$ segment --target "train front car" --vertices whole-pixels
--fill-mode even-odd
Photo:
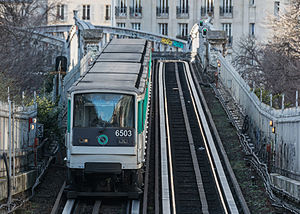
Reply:
[[[105,195],[109,192],[118,196],[122,193],[125,195],[130,192],[132,196],[140,194],[143,180],[142,172],[144,160],[147,111],[149,95],[149,88],[151,73],[151,49],[149,44],[145,40],[135,39],[114,39],[104,50],[91,69],[78,81],[73,85],[69,91],[69,99],[68,110],[69,118],[68,123],[67,148],[68,186],[71,191],[68,197],[76,197],[82,195]],[[133,191],[138,194],[132,194]]]

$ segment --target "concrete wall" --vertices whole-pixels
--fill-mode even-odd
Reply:
[[[24,173],[18,174],[15,178],[15,183],[18,185],[15,185],[15,188],[12,188],[12,193],[13,195],[19,193],[20,193],[32,187],[34,184],[36,180],[37,173],[35,170],[31,170]],[[7,198],[7,180],[2,178],[0,178],[0,201],[6,198]]]
[[[12,117],[11,132],[11,140],[12,142],[11,147],[15,152],[15,172],[16,174],[28,165],[27,153],[33,149],[29,146],[33,146],[35,135],[35,130],[29,130],[29,118],[35,118],[37,115],[37,110],[35,106],[32,106],[23,108],[21,107],[16,107],[14,110],[14,121]],[[9,126],[9,107],[7,103],[0,102],[0,156],[2,157],[3,152],[6,152],[9,156],[9,132],[8,134]],[[0,177],[6,176],[5,169],[4,161],[0,158]]]
[[[251,123],[255,130],[255,142],[257,148],[261,148],[265,144],[270,144],[274,155],[273,158],[273,163],[277,171],[286,176],[300,181],[300,108],[291,108],[280,110],[275,109],[263,103],[261,103],[257,96],[251,91],[248,85],[239,75],[228,61],[226,60],[219,53],[218,57],[221,61],[220,78],[222,82],[228,89],[235,100],[241,107],[245,114],[250,117]],[[269,124],[270,120],[272,120],[276,129],[276,133],[272,133],[272,129]]]

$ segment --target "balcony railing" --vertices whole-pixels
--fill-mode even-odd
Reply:
[[[157,7],[156,10],[156,16],[162,18],[168,18],[169,16],[169,7]]]
[[[119,6],[115,7],[115,14],[117,18],[122,18],[123,17],[124,18],[125,17],[126,19],[127,15],[127,7],[117,7]]]
[[[233,16],[233,6],[223,7],[221,5],[220,10],[220,16],[224,17],[228,17],[232,18]]]
[[[189,7],[184,7],[184,8],[177,6],[176,8],[176,12],[177,18],[189,18]]]
[[[213,16],[214,12],[214,7],[209,8],[207,7],[201,7],[201,16],[208,16],[206,15],[211,16]]]
[[[133,18],[138,18],[142,17],[142,7],[130,7],[130,17]]]

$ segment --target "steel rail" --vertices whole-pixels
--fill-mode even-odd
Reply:
[[[244,197],[236,177],[233,170],[231,166],[225,150],[223,146],[222,141],[217,130],[216,126],[214,122],[207,103],[199,83],[197,80],[197,76],[195,71],[191,63],[189,63],[190,67],[190,70],[196,86],[202,102],[209,121],[211,125],[219,147],[228,172],[234,188],[238,198],[241,206],[243,210],[244,214],[250,214],[250,211]]]
[[[58,210],[59,206],[60,205],[63,193],[66,183],[67,182],[64,182],[59,192],[53,207],[51,211],[51,214],[56,214]]]
[[[208,205],[206,197],[204,190],[201,174],[198,161],[193,138],[191,129],[188,117],[187,111],[183,94],[183,92],[179,77],[178,68],[177,63],[175,63],[175,72],[178,88],[183,115],[189,144],[192,160],[196,178],[198,189],[198,191],[201,203],[201,208],[203,213],[207,214],[209,213],[208,209]]]
[[[71,199],[66,202],[68,203],[66,203],[64,208],[62,214],[71,214],[75,203],[75,199]]]
[[[166,90],[166,84],[164,80],[163,90],[164,92],[164,101],[166,122],[167,139],[168,151],[169,168],[170,178],[170,182],[172,202],[172,213],[175,214],[176,214],[176,210],[175,193],[174,183],[173,168],[172,157],[171,148],[171,144],[170,140],[171,138],[170,133],[169,122],[168,118],[169,118],[168,114],[168,110]],[[165,70],[164,68],[164,72],[165,74]],[[165,78],[164,79],[165,81]]]
[[[140,209],[140,200],[132,200],[131,207],[131,214],[139,214],[140,212],[139,213]]]
[[[161,177],[162,197],[161,195],[162,201],[162,210],[163,214],[167,214],[171,213],[170,202],[169,180],[168,174],[169,170],[168,168],[167,151],[166,133],[166,129],[165,124],[166,124],[165,119],[164,98],[162,94],[161,93],[159,97],[160,113],[160,137],[161,149],[160,147],[161,153]],[[162,73],[163,64],[164,63],[160,62],[159,75],[159,88],[163,90],[163,71]],[[159,91],[162,93],[162,90]]]
[[[155,213],[158,214],[160,213],[159,192],[159,151],[158,153],[159,147],[159,108],[158,89],[159,69],[158,71],[160,62],[157,61],[156,67],[155,78],[155,193],[154,191],[155,197]]]
[[[93,208],[92,214],[98,214],[99,213],[102,201],[100,200],[96,200]]]
[[[195,111],[197,119],[204,142],[209,160],[211,168],[220,197],[223,207],[226,213],[230,213],[229,212],[226,206],[225,200],[226,199],[231,213],[238,213],[238,209],[236,205],[228,183],[225,173],[223,168],[216,148],[209,128],[202,107],[193,81],[191,75],[188,64],[187,62],[184,62],[185,66],[185,76],[187,80],[189,90],[191,94],[192,101]],[[225,195],[225,199],[222,193],[221,187],[222,187]],[[211,153],[216,154],[213,158]],[[221,184],[219,182],[218,177],[219,177]]]

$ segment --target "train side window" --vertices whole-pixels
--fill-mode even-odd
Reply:
[[[143,100],[142,100],[138,102],[138,133],[140,134],[143,130],[143,102],[144,104]]]

